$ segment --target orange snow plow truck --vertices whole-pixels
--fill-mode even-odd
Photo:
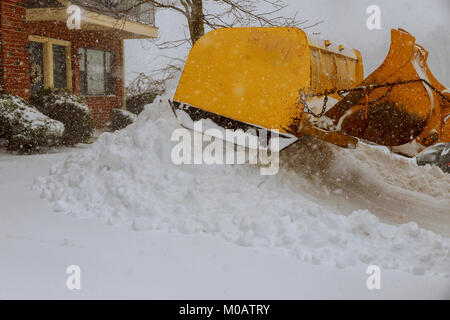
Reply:
[[[450,143],[450,93],[432,74],[427,65],[428,52],[416,42],[412,35],[401,29],[391,31],[391,45],[388,55],[382,65],[364,80],[362,55],[357,50],[334,44],[327,40],[313,38],[298,28],[229,28],[214,30],[200,38],[191,50],[171,106],[182,125],[193,129],[192,123],[204,119],[209,119],[220,128],[246,131],[250,129],[265,130],[272,136],[275,131],[281,141],[279,145],[280,150],[306,134],[343,147],[354,147],[360,140],[389,147],[393,152],[413,157],[427,147],[443,142]]]

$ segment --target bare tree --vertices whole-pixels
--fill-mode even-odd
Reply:
[[[164,81],[160,80],[156,80],[152,77],[144,73],[139,73],[133,81],[128,84],[127,89],[127,94],[130,96],[134,96],[141,95],[148,92],[153,92],[159,94],[164,93]]]
[[[190,34],[183,39],[173,40],[159,44],[159,48],[167,48],[179,46],[189,42],[191,46],[204,34],[206,29],[211,29],[230,27],[264,26],[266,27],[283,26],[308,28],[314,25],[307,25],[308,20],[301,20],[297,19],[297,13],[290,17],[283,16],[282,11],[288,6],[281,0],[135,0],[130,2],[129,7],[122,9],[124,12],[129,11],[144,4],[152,4],[155,8],[168,9],[183,15],[186,19]]]

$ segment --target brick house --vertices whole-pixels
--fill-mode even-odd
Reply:
[[[154,25],[154,8],[146,4],[132,9],[130,0],[46,0],[0,0],[0,88],[7,93],[17,95],[28,100],[33,93],[46,88],[65,88],[85,98],[92,112],[96,126],[101,127],[109,120],[109,111],[113,108],[125,107],[124,39],[157,38],[158,29]],[[68,19],[74,11],[72,5],[76,5],[75,10],[81,9],[81,24],[74,29],[68,27]]]

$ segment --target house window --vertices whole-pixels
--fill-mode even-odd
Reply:
[[[80,66],[80,86],[82,95],[115,95],[115,80],[113,58],[113,52],[98,50],[97,49],[79,48]]]
[[[31,93],[33,94],[38,92],[44,89],[44,67],[43,48],[43,44],[38,42],[30,42],[29,50],[30,52],[31,76],[30,74],[31,80]]]
[[[31,68],[30,76],[31,78],[31,93],[34,94],[45,88],[60,88],[72,90],[71,49],[71,44],[67,41],[37,36],[29,36],[29,49]]]
[[[67,73],[66,58],[67,54],[66,51],[66,47],[58,45],[53,45],[53,63],[54,85],[55,88],[67,88]]]

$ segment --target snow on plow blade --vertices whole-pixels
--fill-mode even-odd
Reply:
[[[392,30],[392,41],[390,51],[384,63],[364,81],[362,57],[357,50],[334,44],[327,40],[314,39],[297,28],[226,28],[212,31],[201,38],[191,50],[171,106],[182,125],[194,129],[194,122],[204,119],[210,119],[206,128],[216,127],[226,129],[249,131],[254,129],[280,133],[280,150],[304,135],[310,135],[343,147],[355,146],[360,139],[395,148],[397,152],[413,156],[426,147],[449,138],[449,129],[443,117],[445,112],[450,113],[443,98],[437,92],[446,89],[433,77],[426,64],[427,52],[415,43],[414,37],[402,30]]]
[[[325,115],[333,120],[337,131],[378,144],[391,147],[393,151],[409,156],[413,156],[428,146],[441,142],[450,142],[449,128],[450,122],[446,125],[445,116],[450,113],[448,102],[437,92],[444,92],[445,88],[432,75],[427,65],[428,52],[415,42],[415,38],[406,31],[400,29],[391,31],[391,45],[388,55],[382,65],[360,84],[365,90],[353,91],[347,95],[329,111]]]

